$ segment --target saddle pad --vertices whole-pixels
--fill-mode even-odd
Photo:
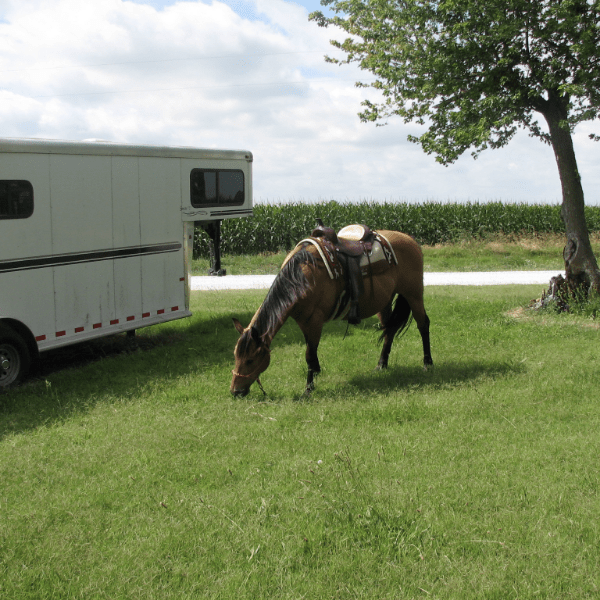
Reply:
[[[398,264],[393,248],[387,239],[379,233],[376,233],[376,239],[373,244],[371,253],[361,256],[360,261],[361,272],[363,276],[380,273],[388,269],[391,264]]]
[[[334,246],[328,241],[321,238],[314,238],[312,237],[301,240],[296,246],[296,248],[300,247],[304,244],[312,244],[318,251],[331,279],[337,279],[343,276],[343,271],[336,254]],[[291,255],[288,256],[281,267],[285,266]]]

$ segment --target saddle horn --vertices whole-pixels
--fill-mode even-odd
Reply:
[[[316,218],[317,226],[311,233],[311,237],[323,237],[331,241],[334,245],[338,245],[338,238],[336,233],[334,229],[325,226],[321,218]]]

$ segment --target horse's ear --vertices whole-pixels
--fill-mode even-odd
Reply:
[[[235,328],[241,336],[242,332],[243,334],[244,328],[237,318],[232,318],[234,325]]]

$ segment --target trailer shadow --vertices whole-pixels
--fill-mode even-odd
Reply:
[[[3,392],[0,398],[6,400],[11,394],[29,389],[53,376],[79,370],[105,360],[132,357],[139,355],[148,357],[167,352],[185,350],[178,353],[180,361],[175,369],[169,369],[172,375],[181,375],[193,368],[199,359],[205,364],[222,362],[225,355],[229,360],[238,336],[228,315],[215,318],[186,321],[175,321],[138,330],[133,336],[121,333],[82,342],[50,350],[42,353],[29,378],[20,388]],[[146,376],[150,379],[157,377],[157,372],[148,361]],[[249,322],[253,314],[245,313],[241,317]],[[138,370],[138,374],[144,375],[143,371]]]
[[[0,392],[0,440],[7,436],[33,430],[42,425],[65,420],[72,415],[88,412],[97,403],[126,400],[135,396],[138,391],[146,386],[169,385],[170,380],[182,376],[199,373],[199,364],[204,368],[222,364],[224,373],[231,369],[232,353],[237,337],[230,318],[221,315],[215,318],[171,322],[139,330],[133,338],[122,333],[45,352],[29,379],[17,388]],[[223,390],[228,389],[228,381]]]
[[[33,375],[33,380],[44,380],[52,375],[70,369],[77,369],[112,357],[125,356],[140,352],[146,352],[159,348],[172,345],[181,342],[185,337],[185,332],[159,331],[148,334],[144,332],[131,337],[126,334],[117,334],[64,347],[51,350],[43,354]]]

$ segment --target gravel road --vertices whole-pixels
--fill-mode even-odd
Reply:
[[[559,274],[565,275],[563,271],[508,271],[486,272],[474,272],[424,273],[424,282],[426,286],[455,285],[468,285],[475,286],[517,284],[538,284],[547,286],[551,278]],[[274,275],[245,275],[239,276],[227,275],[223,277],[199,276],[192,277],[192,290],[266,289],[270,287],[275,277]]]

